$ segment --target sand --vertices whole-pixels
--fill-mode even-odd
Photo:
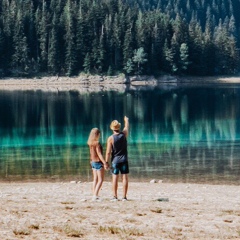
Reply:
[[[122,239],[205,239],[240,239],[240,186],[178,183],[170,183],[130,182],[129,186],[128,201],[111,202],[111,182],[105,181],[100,193],[102,201],[92,201],[91,188],[92,182],[22,182],[0,183],[0,240],[11,239],[56,239]],[[122,190],[121,182],[119,183],[119,198]]]

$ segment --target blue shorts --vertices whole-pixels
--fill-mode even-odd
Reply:
[[[100,170],[104,167],[103,166],[102,162],[97,162],[91,161],[91,165],[93,170]]]
[[[118,175],[120,171],[122,175],[123,174],[127,174],[129,173],[129,169],[128,162],[122,162],[124,163],[120,163],[114,164],[113,162],[112,167],[112,174]]]

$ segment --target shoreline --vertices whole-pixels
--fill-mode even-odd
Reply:
[[[0,196],[1,210],[0,223],[0,239],[17,239],[21,238],[28,239],[72,239],[81,238],[87,240],[91,240],[99,238],[104,239],[160,239],[240,239],[240,225],[239,221],[240,211],[240,204],[239,199],[240,191],[239,186],[211,185],[207,184],[167,183],[129,182],[128,201],[111,202],[111,182],[105,180],[100,193],[101,201],[91,202],[92,195],[91,190],[92,182],[82,182],[77,184],[73,182],[39,183],[0,183]],[[122,185],[120,181],[119,186],[119,198],[121,198]]]
[[[73,90],[81,92],[115,91],[125,92],[127,90],[136,90],[140,88],[145,88],[149,89],[153,88],[170,87],[178,87],[183,85],[192,86],[196,86],[222,84],[240,84],[240,76],[238,77],[233,76],[227,77],[223,76],[211,77],[192,77],[188,76],[184,77],[167,76],[163,76],[156,78],[153,76],[134,76],[126,78],[126,77],[122,75],[116,76],[104,76],[94,75],[90,76],[86,75],[75,77],[51,77],[53,76],[37,78],[10,78],[0,79],[0,90],[7,90],[11,91],[16,90],[31,90],[54,91],[68,91]]]
[[[155,181],[155,183],[176,184],[189,184],[208,185],[217,186],[221,185],[228,186],[239,186],[240,184],[239,180],[234,180],[211,179],[201,180],[203,179],[194,179],[190,181],[183,180],[178,178],[174,180],[175,179],[160,178],[162,179],[142,178],[135,178],[131,176],[129,176],[131,182],[134,183],[150,183],[151,181]],[[0,179],[0,184],[29,184],[34,183],[38,184],[53,183],[51,184],[58,183],[64,184],[71,183],[76,183],[76,184],[84,182],[89,182],[93,179],[91,175],[87,178],[78,179],[80,178],[78,177],[72,177],[60,178],[56,176],[49,177],[43,178],[39,177],[21,178],[12,178]],[[104,179],[109,182],[111,181],[111,176],[106,173],[105,174]]]

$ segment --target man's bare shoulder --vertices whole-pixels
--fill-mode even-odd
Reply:
[[[107,142],[112,142],[113,138],[112,134],[111,136],[108,137]]]

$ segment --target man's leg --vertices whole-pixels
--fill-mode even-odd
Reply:
[[[112,185],[113,197],[116,197],[117,199],[117,195],[118,183],[118,175],[116,174],[112,174]]]
[[[128,184],[128,174],[122,174],[123,189],[123,199],[126,198],[127,198]]]

